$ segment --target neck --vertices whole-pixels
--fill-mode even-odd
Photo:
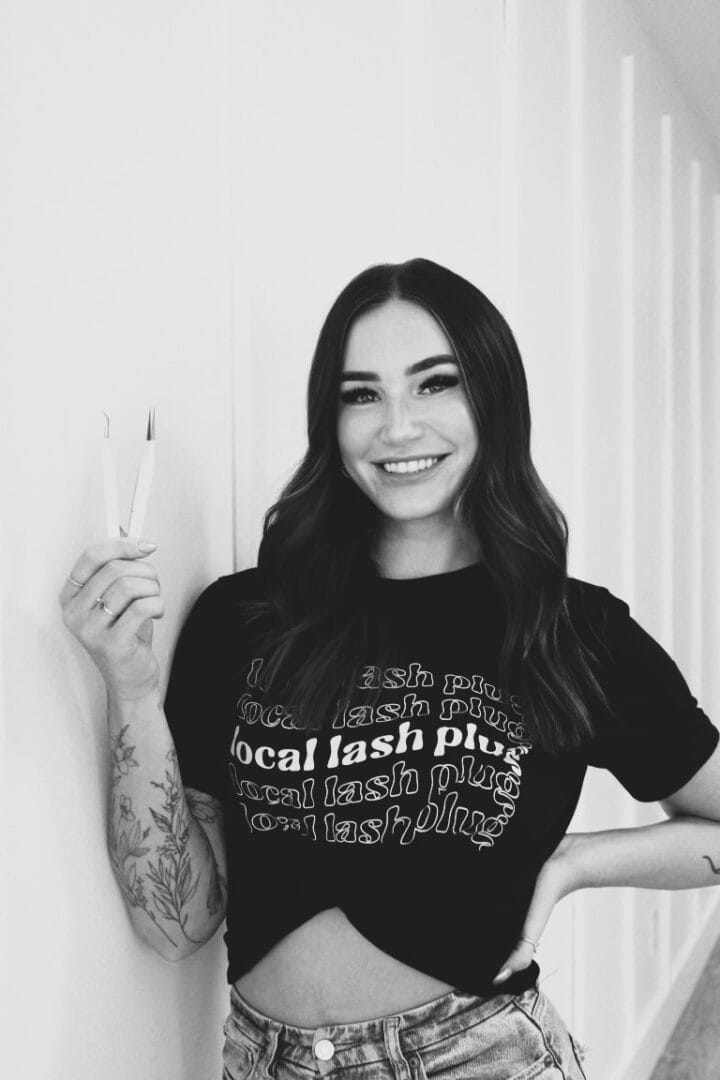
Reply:
[[[381,577],[398,578],[413,578],[454,571],[482,561],[482,553],[479,541],[469,529],[459,529],[440,538],[417,530],[393,530],[384,531],[377,539],[370,553]]]

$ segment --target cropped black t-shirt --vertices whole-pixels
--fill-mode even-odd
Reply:
[[[581,748],[552,757],[528,738],[517,696],[497,678],[505,615],[501,593],[483,564],[414,579],[376,579],[371,609],[392,628],[396,662],[382,672],[368,663],[352,706],[321,733],[293,727],[292,709],[259,701],[262,673],[249,628],[234,605],[259,595],[259,570],[253,568],[217,579],[196,600],[177,640],[165,701],[165,712],[175,744],[183,785],[209,793],[224,803],[229,895],[227,917],[228,982],[233,983],[285,935],[323,909],[338,907],[366,939],[395,958],[454,987],[480,996],[519,992],[534,984],[540,971],[536,962],[496,987],[491,982],[521,933],[538,871],[565,834],[577,804],[587,765],[609,769],[632,796],[641,801],[660,800],[682,787],[712,754],[720,733],[700,707],[672,658],[631,617],[628,605],[604,588],[571,577],[568,600],[577,626],[604,627],[609,649],[601,677],[616,717],[598,716],[596,736]],[[362,697],[379,682],[384,692],[373,710],[362,705]]]

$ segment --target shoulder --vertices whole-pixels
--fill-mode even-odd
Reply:
[[[610,591],[607,587],[581,579],[568,576],[567,593],[568,612],[574,627],[579,634],[589,633],[591,639],[596,642],[600,640],[606,647],[612,648],[632,620],[628,603]]]
[[[262,586],[260,573],[258,567],[252,567],[234,573],[220,576],[205,586],[190,603],[188,618],[191,623],[206,626],[211,625],[218,626],[224,622],[233,621],[235,615],[243,605],[264,599],[265,592]]]
[[[611,593],[607,587],[568,575],[567,584],[567,595],[568,605],[572,614],[589,618],[595,620],[599,619],[603,620],[609,616],[629,610],[628,606],[623,600]]]
[[[201,595],[216,604],[231,606],[235,603],[262,599],[265,593],[259,568],[255,566],[234,573],[218,577],[215,581],[208,585]]]

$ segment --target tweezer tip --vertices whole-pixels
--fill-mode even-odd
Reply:
[[[110,419],[107,413],[103,411],[103,415],[105,416],[105,425],[104,438],[107,439],[109,438]]]
[[[156,428],[155,419],[155,407],[152,407],[149,411],[148,418],[148,422],[146,438],[147,441],[154,440]]]

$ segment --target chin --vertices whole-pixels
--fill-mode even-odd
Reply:
[[[400,499],[379,501],[372,500],[380,513],[386,518],[397,521],[409,521],[440,517],[452,518],[453,509],[453,498],[429,501],[424,504],[419,500],[412,502],[408,500],[404,503]]]

